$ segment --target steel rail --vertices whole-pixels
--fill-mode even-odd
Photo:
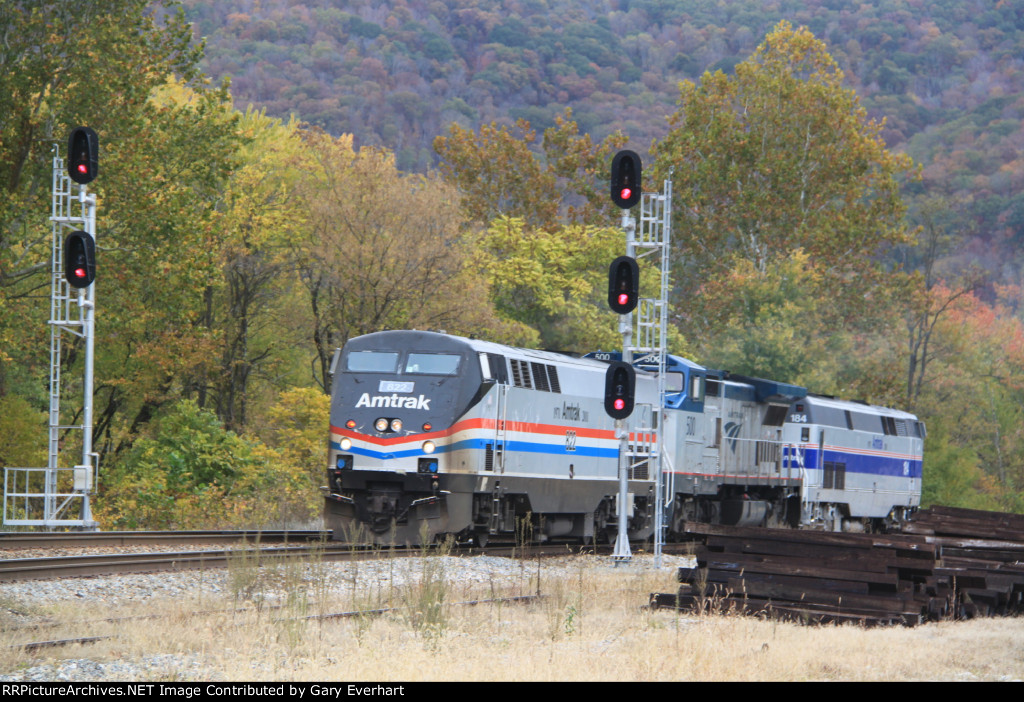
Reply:
[[[204,530],[200,531],[123,531],[101,532],[0,532],[0,549],[29,548],[115,546],[137,545],[168,545],[213,542],[234,542],[269,543],[331,540],[331,531],[302,530]]]
[[[329,561],[372,557],[368,552],[355,550],[348,546],[317,545],[311,546],[287,546],[250,549],[141,553],[120,553],[93,555],[8,559],[0,562],[0,582],[133,573],[212,569],[228,567],[232,562],[242,563],[251,558],[256,564],[290,559],[303,558],[320,559]]]

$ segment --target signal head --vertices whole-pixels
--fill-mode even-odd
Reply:
[[[610,264],[609,275],[608,304],[613,311],[619,314],[628,314],[637,306],[639,295],[639,268],[635,259],[628,256],[620,256]]]
[[[64,276],[70,286],[77,289],[86,288],[94,282],[96,273],[95,258],[95,242],[92,236],[84,231],[74,231],[65,238],[63,250]]]
[[[635,206],[640,201],[642,193],[642,165],[640,157],[634,152],[630,150],[618,151],[613,158],[611,169],[611,198],[614,204],[623,209],[629,209]]]
[[[615,361],[610,363],[606,373],[604,406],[607,414],[615,419],[624,419],[630,416],[634,408],[635,398],[635,370],[631,365],[622,361]]]
[[[94,180],[98,173],[98,137],[96,132],[88,127],[80,126],[72,130],[69,136],[68,147],[68,175],[74,182],[84,185]]]

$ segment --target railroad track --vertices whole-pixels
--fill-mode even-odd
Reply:
[[[326,621],[359,617],[371,617],[407,610],[409,607],[382,607],[373,609],[349,610],[283,618],[277,621]],[[8,649],[20,649],[31,652],[49,648],[55,648],[75,644],[86,644],[111,639],[110,634],[100,636],[81,636],[69,638],[25,642],[9,645]],[[519,595],[450,602],[450,606],[476,606],[484,604],[529,604],[544,599],[544,595],[536,594],[534,595]],[[202,611],[192,613],[192,616],[227,613],[225,611]],[[145,615],[138,617],[132,617],[127,619],[157,619],[163,615]],[[106,623],[125,621],[126,618],[110,618],[98,621]],[[23,628],[29,631],[46,627],[38,625]],[[267,607],[267,609],[283,609],[283,605]],[[233,612],[246,612],[247,608],[236,608]]]
[[[50,548],[99,547],[119,550],[102,553],[0,559],[0,582],[6,582],[77,577],[226,568],[233,564],[279,563],[292,560],[325,561],[344,561],[431,555],[441,553],[458,556],[485,555],[500,557],[549,557],[596,551],[568,544],[530,545],[523,547],[507,544],[492,544],[485,548],[470,546],[454,546],[449,549],[413,547],[360,547],[323,540],[331,532],[165,532],[45,533],[0,534],[0,557],[7,548],[9,553],[16,553],[16,549],[30,547],[33,553]],[[209,542],[233,542],[238,545],[203,550],[126,552],[119,549],[139,545],[148,547]],[[603,554],[612,550],[608,545],[596,553]],[[277,546],[262,545],[276,541],[282,542]]]
[[[248,559],[253,562],[319,558],[328,561],[353,558],[353,551],[346,547],[298,545],[290,546],[170,552],[115,553],[8,559],[0,562],[0,581],[17,581],[148,572],[160,572],[222,568],[228,567],[232,562],[241,563]]]
[[[69,548],[83,547],[171,545],[180,544],[241,542],[246,543],[269,543],[326,541],[331,539],[331,531],[305,530],[211,530],[207,531],[129,531],[93,532],[0,532],[0,550],[7,549],[64,547]]]

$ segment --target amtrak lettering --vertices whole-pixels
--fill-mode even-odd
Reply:
[[[372,397],[367,393],[363,393],[355,405],[356,408],[365,407],[400,408],[422,410],[429,410],[431,399],[421,394],[417,397],[404,397],[397,394],[387,395],[377,395]]]
[[[567,403],[563,402],[561,406],[555,406],[553,410],[553,419],[558,420],[565,420],[581,422],[585,422],[589,421],[589,414],[587,410],[582,409],[580,404]]]

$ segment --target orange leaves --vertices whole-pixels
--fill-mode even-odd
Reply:
[[[991,378],[1009,387],[1024,389],[1024,325],[1019,317],[1015,315],[1011,306],[1021,303],[1021,289],[1016,286],[998,286],[1001,298],[992,303],[985,302],[974,293],[968,293],[958,298],[950,307],[946,319],[940,320],[938,331],[946,348],[957,353],[961,360],[957,365],[963,371]],[[950,290],[942,283],[930,290],[933,307],[950,297]]]

